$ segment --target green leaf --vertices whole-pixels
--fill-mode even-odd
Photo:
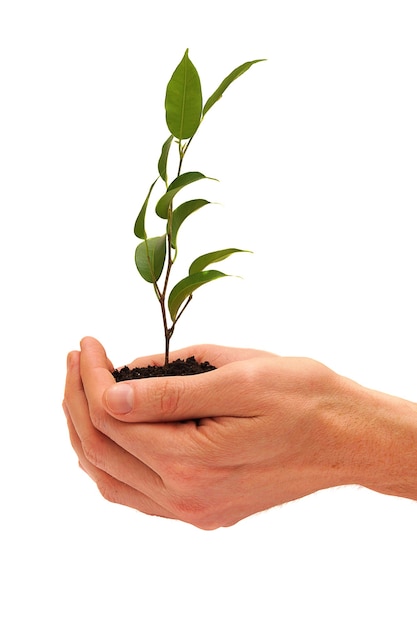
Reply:
[[[162,272],[165,260],[166,252],[166,235],[163,236],[146,239],[136,247],[135,258],[136,266],[140,274],[147,282],[154,283],[158,280]]]
[[[201,272],[203,270],[212,263],[218,262],[223,260],[227,258],[231,255],[238,252],[248,252],[250,251],[233,248],[227,248],[229,249],[224,249],[205,254],[201,256],[194,260],[189,269],[189,275]]]
[[[168,184],[167,169],[167,164],[168,156],[171,145],[173,139],[173,135],[170,136],[163,145],[158,163],[158,171],[160,176],[166,184]]]
[[[178,282],[173,288],[168,299],[168,307],[172,321],[174,322],[181,306],[184,302],[196,289],[205,284],[216,279],[227,276],[227,275],[216,270],[208,270],[206,271],[200,272],[187,277]]]
[[[145,229],[145,220],[146,212],[150,196],[155,185],[158,179],[156,179],[152,184],[150,188],[146,198],[137,218],[134,227],[134,233],[138,238],[142,239],[146,239],[147,237]]]
[[[203,117],[207,113],[210,108],[220,99],[225,91],[230,85],[234,81],[243,74],[253,65],[259,62],[265,61],[265,59],[259,59],[253,61],[247,62],[241,65],[231,72],[222,82],[213,94],[208,99],[204,106],[203,111]]]
[[[209,178],[198,172],[187,172],[177,177],[169,186],[166,192],[159,200],[156,206],[155,210],[158,216],[167,220],[168,215],[168,211],[173,199],[178,192],[186,186],[201,179]]]
[[[201,84],[198,72],[188,56],[188,49],[187,49],[182,60],[175,70],[167,86],[165,102],[166,116],[166,120],[170,133],[180,140],[189,138],[194,135],[201,121],[202,103],[202,95]]]
[[[172,223],[171,246],[176,249],[176,243],[178,231],[181,225],[187,217],[200,208],[210,203],[208,200],[202,199],[196,199],[185,202],[179,206],[173,211],[172,219]]]

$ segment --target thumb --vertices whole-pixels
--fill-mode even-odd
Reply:
[[[161,422],[224,416],[242,416],[241,402],[242,396],[242,373],[238,361],[206,373],[188,376],[174,376],[121,382],[111,386],[106,389],[103,396],[103,403],[108,413],[122,421],[131,422]]]

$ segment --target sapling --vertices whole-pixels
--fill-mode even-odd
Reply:
[[[199,198],[177,203],[177,196],[185,188],[208,177],[198,171],[184,171],[184,162],[189,147],[209,110],[220,99],[227,88],[254,64],[264,60],[260,59],[242,64],[229,74],[204,104],[200,78],[196,68],[191,61],[187,49],[167,85],[165,100],[166,122],[170,134],[168,139],[164,142],[158,162],[158,177],[152,182],[142,207],[135,222],[134,233],[141,241],[136,249],[135,256],[136,267],[144,280],[152,284],[161,309],[165,340],[165,367],[169,362],[170,341],[179,320],[188,306],[196,289],[212,281],[228,275],[216,269],[209,268],[212,264],[223,260],[236,253],[247,251],[236,248],[229,248],[217,250],[200,255],[191,264],[187,275],[171,287],[172,269],[178,255],[178,232],[185,220],[199,209],[211,203],[207,200]],[[151,196],[155,194],[157,184],[164,184],[164,192],[155,203],[155,213],[163,221],[163,233],[157,236],[149,237],[145,227],[146,215]],[[172,167],[172,154],[176,145],[176,166]],[[174,171],[174,176],[171,180],[167,170]]]

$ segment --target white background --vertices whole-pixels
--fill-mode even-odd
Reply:
[[[235,625],[416,624],[417,505],[410,501],[382,496],[354,486],[326,491],[250,518],[231,528],[207,533],[177,522],[152,518],[103,500],[92,482],[77,467],[61,409],[66,355],[87,333],[102,340],[116,366],[162,349],[161,325],[151,288],[138,277],[133,261],[133,224],[156,170],[160,147],[166,136],[163,105],[166,82],[188,46],[207,98],[228,72],[244,61],[267,57],[236,82],[208,115],[189,155],[189,166],[219,179],[204,194],[221,204],[204,208],[184,225],[181,236],[184,264],[201,251],[232,246],[252,249],[254,255],[239,255],[223,264],[223,269],[244,279],[225,279],[202,289],[179,325],[173,347],[206,342],[263,348],[282,354],[310,356],[367,386],[416,401],[416,282],[417,50],[415,2],[398,0],[206,2],[180,0],[156,2],[73,0],[69,2],[3,0],[0,5],[0,133],[2,306],[1,551],[3,624]]]

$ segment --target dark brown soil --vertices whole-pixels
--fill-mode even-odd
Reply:
[[[199,374],[216,369],[214,366],[207,362],[198,363],[193,356],[184,360],[178,359],[165,366],[155,366],[149,365],[145,367],[129,369],[128,365],[112,372],[117,383],[118,382],[135,379],[168,376],[183,376]]]

